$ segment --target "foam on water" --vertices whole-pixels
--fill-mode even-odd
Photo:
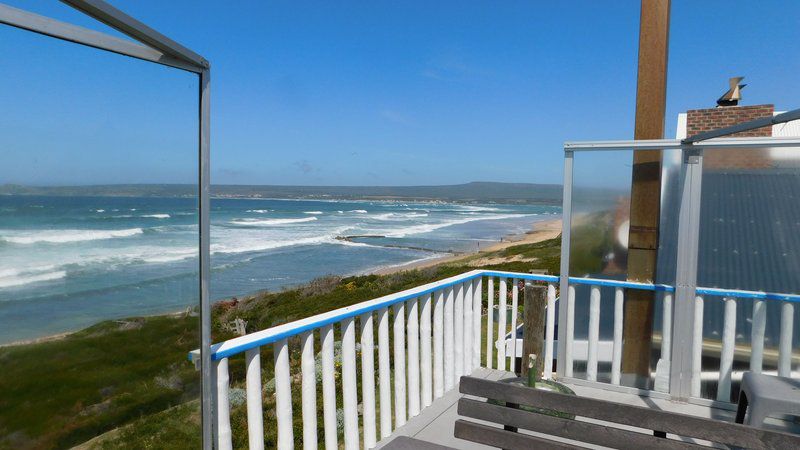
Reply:
[[[390,237],[401,238],[413,235],[431,232],[443,228],[455,225],[478,221],[491,220],[512,219],[526,217],[526,214],[506,214],[504,215],[488,215],[457,219],[450,220],[438,223],[434,223],[415,225],[402,228],[384,233],[385,236]]]
[[[53,230],[20,231],[14,230],[0,230],[0,240],[9,243],[27,245],[41,243],[69,243],[130,237],[142,234],[143,232],[142,228],[130,228],[132,229],[112,230],[81,230],[75,229]]]
[[[387,213],[379,214],[369,217],[372,219],[384,221],[398,221],[414,219],[427,217],[430,215],[427,213],[420,213],[411,212],[407,213]]]
[[[230,221],[230,224],[242,226],[273,226],[316,221],[317,217],[308,217],[306,218],[298,218],[276,219],[267,219],[263,220],[255,219],[239,219]]]
[[[141,217],[147,218],[166,219],[171,218],[171,214],[166,214],[162,213],[160,214],[152,214],[142,215]]]
[[[38,282],[49,281],[60,279],[66,277],[66,271],[62,270],[53,270],[56,268],[53,265],[34,268],[23,271],[15,269],[0,269],[0,288],[15,287]]]

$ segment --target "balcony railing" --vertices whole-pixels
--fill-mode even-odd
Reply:
[[[338,449],[337,416],[337,394],[341,398],[344,428],[344,448],[372,448],[380,438],[385,438],[412,417],[457,386],[457,379],[481,366],[514,369],[515,359],[505,353],[505,346],[498,346],[495,364],[495,342],[502,342],[509,326],[516,327],[517,313],[507,317],[507,293],[511,284],[511,311],[518,310],[518,278],[548,283],[546,366],[551,377],[555,320],[554,308],[557,277],[476,270],[446,279],[233,339],[212,346],[212,357],[216,370],[216,432],[218,448],[232,448],[228,392],[229,388],[229,357],[245,353],[248,437],[250,449],[263,448],[262,382],[260,347],[273,345],[278,448],[292,448],[294,444],[292,398],[290,366],[289,338],[299,337],[301,348],[302,439],[304,448],[317,448],[317,377],[315,361],[315,343],[320,346],[324,440],[325,448]],[[337,386],[334,359],[334,326],[341,330],[341,383]],[[356,320],[359,324],[361,393],[357,392]],[[484,312],[493,310],[495,296],[498,302],[499,319],[496,331],[492,320],[484,321]],[[377,328],[377,392],[376,387],[374,353],[376,324]],[[196,360],[200,354],[196,351],[189,356]],[[358,403],[363,406],[359,422]]]
[[[458,379],[480,367],[516,371],[517,339],[512,339],[509,353],[504,342],[508,331],[517,329],[520,279],[547,284],[544,360],[544,377],[553,378],[556,319],[556,276],[483,270],[478,270],[222,342],[211,347],[216,376],[216,435],[219,449],[232,448],[229,397],[229,357],[245,353],[248,438],[250,448],[263,448],[261,347],[273,345],[278,448],[294,447],[293,417],[301,414],[303,448],[316,448],[321,440],[326,449],[338,448],[340,436],[337,429],[337,395],[341,401],[343,416],[343,441],[345,449],[370,448],[457,386]],[[626,290],[653,290],[663,294],[661,360],[670,361],[673,286],[573,277],[569,281],[566,310],[565,357],[562,380],[594,383],[612,388],[621,384],[623,309]],[[766,301],[782,301],[779,375],[791,376],[793,304],[800,300],[799,295],[697,288],[695,334],[693,341],[692,397],[700,397],[701,359],[703,354],[702,317],[704,296],[724,298],[725,325],[721,346],[717,399],[729,402],[735,337],[736,300],[755,299],[750,370],[760,371],[764,353],[765,305]],[[613,288],[613,336],[610,381],[598,382],[598,348],[603,288]],[[587,328],[586,372],[577,379],[574,368],[575,290],[578,285],[589,285],[589,309]],[[299,338],[301,411],[293,411],[292,402],[289,338]],[[324,437],[317,436],[317,377],[321,375]],[[335,364],[334,327],[341,331],[341,367],[338,372]],[[316,345],[320,348],[321,368],[315,365]],[[377,325],[377,373],[375,358],[375,330]],[[361,387],[359,396],[357,375],[360,361]],[[497,329],[491,314],[497,306]],[[357,355],[356,338],[360,343],[360,359]],[[198,358],[196,350],[189,356]]]

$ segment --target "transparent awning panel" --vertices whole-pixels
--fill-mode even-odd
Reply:
[[[182,436],[184,445],[199,446],[198,403],[199,375],[186,360],[187,352],[199,346],[198,218],[198,83],[196,75],[6,27],[0,27],[0,47],[4,60],[0,76],[0,234],[0,345],[22,340],[28,343],[0,348],[0,358],[7,362],[0,384],[5,397],[1,415],[0,447],[72,447],[119,427],[162,426],[149,413],[181,404],[170,411],[170,419],[197,430]],[[103,445],[116,448],[124,440],[145,433],[133,429],[108,438]]]

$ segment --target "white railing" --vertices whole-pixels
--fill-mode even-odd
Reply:
[[[741,377],[742,371],[734,371],[736,347],[737,308],[739,301],[752,300],[751,332],[749,338],[749,361],[748,370],[757,373],[764,373],[765,345],[765,334],[767,330],[767,302],[780,302],[780,319],[778,324],[772,324],[780,327],[777,354],[772,348],[766,351],[772,359],[777,361],[777,369],[769,372],[780,376],[799,378],[800,374],[792,371],[793,355],[794,317],[794,304],[800,301],[800,295],[697,287],[696,291],[693,335],[691,393],[692,397],[702,397],[701,386],[703,381],[717,381],[716,401],[730,402],[732,381]],[[719,351],[719,370],[706,373],[702,371],[703,350],[707,343],[704,339],[704,316],[705,302],[710,298],[724,303],[723,326]]]
[[[446,279],[236,338],[212,346],[212,357],[216,370],[216,444],[219,449],[232,449],[228,371],[229,357],[245,353],[248,440],[250,449],[264,448],[262,386],[260,348],[271,344],[274,353],[275,411],[278,449],[294,448],[295,439],[293,425],[294,414],[301,414],[303,448],[312,449],[323,443],[326,449],[338,449],[340,436],[337,429],[337,393],[341,399],[343,423],[343,444],[346,449],[369,448],[457,386],[458,379],[481,366],[516,370],[514,352],[506,356],[502,343],[510,327],[516,327],[519,295],[518,281],[523,279],[548,283],[548,302],[545,365],[546,377],[552,377],[554,346],[556,277],[552,276],[476,270]],[[292,410],[292,374],[290,338],[299,338],[301,411]],[[323,440],[317,434],[317,375],[322,381]],[[336,379],[334,327],[341,330],[341,356],[340,383]],[[321,373],[317,374],[314,348],[317,338],[321,347]],[[359,396],[357,378],[357,337],[360,343],[361,391]],[[374,358],[374,324],[377,320],[377,373]],[[499,318],[496,329],[492,318],[496,300],[499,307]],[[378,377],[376,403],[375,373]],[[511,298],[508,312],[509,281]],[[196,350],[189,357],[199,357]]]
[[[575,377],[574,364],[577,357],[586,361],[585,381],[598,382],[599,351],[604,342],[600,340],[599,334],[603,308],[602,287],[613,288],[613,336],[611,344],[611,370],[609,384],[621,385],[621,363],[622,357],[625,290],[646,290],[660,293],[662,301],[661,359],[669,361],[671,348],[672,308],[673,287],[659,284],[651,284],[591,278],[570,277],[567,297],[565,333],[566,359],[563,366],[564,376],[570,378]],[[586,350],[576,348],[575,335],[575,307],[576,285],[589,285],[589,315],[587,326],[587,341],[580,343],[585,345]],[[550,323],[548,314],[548,334]]]
[[[770,358],[777,361],[777,369],[769,372],[780,376],[800,378],[800,373],[793,372],[792,365],[800,363],[800,358],[793,355],[794,317],[794,304],[800,301],[800,295],[697,287],[696,292],[692,338],[691,398],[702,398],[701,386],[704,381],[717,383],[716,394],[711,397],[717,401],[731,402],[732,381],[740,379],[743,371],[734,370],[736,346],[737,300],[753,300],[752,326],[749,342],[739,348],[740,357],[749,358],[748,370],[759,373],[764,372],[765,334],[767,330],[767,302],[780,302],[780,321],[772,325],[780,327],[777,353],[774,348],[769,351]],[[674,287],[666,285],[636,283],[620,281],[570,277],[569,282],[566,317],[566,360],[564,364],[564,377],[575,378],[574,361],[578,359],[586,361],[586,371],[582,379],[593,382],[598,381],[598,349],[605,343],[599,339],[599,323],[606,309],[602,308],[601,287],[614,288],[613,331],[610,384],[621,385],[621,370],[623,314],[626,289],[646,290],[658,292],[662,299],[660,360],[671,362]],[[590,285],[587,340],[578,348],[574,340],[575,324],[575,285]],[[723,326],[718,346],[715,341],[704,336],[704,310],[706,297],[712,297],[723,303]],[[718,350],[720,368],[704,372],[702,368],[704,349]],[[669,373],[661,373],[657,370],[654,391],[669,392],[668,382],[658,383],[659,376],[668,377]]]
[[[230,417],[228,359],[235,355],[245,353],[248,438],[250,449],[264,448],[260,347],[272,345],[274,355],[275,411],[278,449],[294,448],[293,414],[301,414],[303,448],[337,449],[342,438],[345,449],[370,448],[457,386],[458,379],[481,366],[516,372],[521,349],[514,337],[506,348],[507,335],[517,328],[519,284],[524,279],[547,284],[544,359],[544,378],[554,378],[557,276],[482,270],[477,270],[212,345],[212,357],[216,370],[216,433],[218,449],[232,448]],[[559,364],[565,378],[575,379],[574,361],[586,361],[584,380],[598,384],[598,364],[610,361],[611,372],[604,385],[621,385],[621,371],[623,314],[626,289],[657,291],[662,301],[661,360],[670,361],[672,345],[673,286],[570,277],[566,303],[565,362]],[[794,305],[800,296],[743,291],[697,288],[693,346],[692,397],[700,397],[703,348],[703,301],[708,296],[723,298],[725,315],[721,346],[717,399],[729,402],[736,333],[736,299],[754,299],[750,370],[761,371],[764,354],[764,334],[766,327],[766,301],[782,301],[778,375],[790,376],[791,372]],[[577,325],[586,327],[588,340],[575,343],[575,294],[577,285],[589,285],[588,321]],[[609,309],[613,315],[613,342],[600,341],[600,322]],[[323,438],[317,436],[317,376],[321,378]],[[290,340],[299,342],[299,377],[292,377]],[[335,327],[341,331],[341,369],[336,373]],[[299,381],[301,411],[292,411],[292,386]],[[613,288],[613,308],[603,308],[603,288]],[[341,401],[342,433],[337,431],[337,395]],[[321,367],[315,365],[315,340],[319,339]],[[375,322],[377,322],[377,372],[375,358]],[[656,390],[668,391],[668,385],[656,383]],[[361,388],[359,393],[357,379],[360,361]]]

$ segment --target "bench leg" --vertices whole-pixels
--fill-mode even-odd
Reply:
[[[504,425],[504,430],[514,432],[518,432],[518,428],[512,426]],[[506,406],[510,408],[517,409],[519,408],[519,404],[513,403],[506,403]]]
[[[746,395],[744,391],[740,391],[735,422],[743,425],[748,405],[748,400]]]

